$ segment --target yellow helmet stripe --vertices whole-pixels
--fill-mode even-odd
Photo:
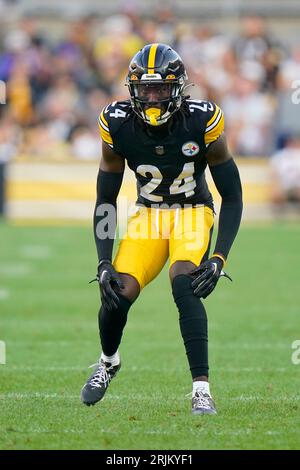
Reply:
[[[155,61],[156,51],[159,44],[157,43],[153,44],[152,44],[150,48],[148,60],[148,74],[154,74]]]

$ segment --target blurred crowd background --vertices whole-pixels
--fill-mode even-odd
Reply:
[[[100,8],[84,10],[83,6],[96,3],[90,1],[82,2],[80,13],[74,14],[71,1],[64,2],[64,15],[53,9],[45,12],[45,2],[27,2],[27,11],[22,0],[0,0],[0,78],[6,85],[6,105],[0,105],[0,161],[29,157],[39,160],[52,159],[99,160],[100,144],[96,120],[102,107],[112,100],[128,99],[128,91],[124,85],[129,60],[145,43],[162,42],[169,44],[179,52],[186,64],[190,86],[186,91],[192,98],[215,100],[224,110],[227,136],[232,153],[244,158],[252,157],[267,158],[275,154],[274,175],[278,178],[284,151],[286,165],[288,154],[291,161],[288,167],[294,170],[294,180],[300,180],[300,128],[299,109],[291,97],[297,97],[297,85],[300,89],[300,36],[295,33],[300,24],[300,4],[296,17],[294,10],[284,21],[285,28],[277,28],[281,19],[245,11],[239,15],[238,7],[244,2],[234,0],[223,2],[230,5],[232,16],[204,15],[201,6],[208,2],[194,2],[195,8],[185,11],[181,1],[181,14],[176,13],[177,2],[164,2],[112,1],[109,14]],[[267,0],[271,11],[278,0]],[[35,5],[44,6],[44,10],[33,10]],[[294,27],[288,28],[289,20]],[[275,199],[281,196],[274,194]]]

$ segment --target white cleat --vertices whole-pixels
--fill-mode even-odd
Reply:
[[[200,415],[209,414],[213,415],[217,414],[217,413],[214,401],[210,395],[198,389],[192,397],[192,414],[195,415]]]

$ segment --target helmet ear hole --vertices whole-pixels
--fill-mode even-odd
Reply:
[[[155,118],[156,125],[163,124],[179,109],[181,105],[184,86],[187,76],[183,62],[178,53],[169,46],[165,44],[149,44],[140,50],[133,58],[129,66],[129,70],[127,80],[133,111],[148,124],[152,125],[154,121],[153,113],[145,113],[147,109],[155,104],[160,110],[160,116]],[[152,115],[152,124],[151,123],[150,115]]]

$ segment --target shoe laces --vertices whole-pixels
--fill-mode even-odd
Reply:
[[[88,367],[90,368],[96,366],[98,366],[97,371],[96,369],[95,373],[90,380],[90,384],[94,387],[101,387],[101,385],[105,385],[105,386],[110,382],[111,378],[108,369],[110,368],[107,368],[105,363],[103,362],[99,362],[101,363],[95,363]]]
[[[204,393],[202,390],[198,389],[197,389],[195,393],[191,392],[186,395],[186,397],[192,398],[195,400],[197,408],[198,407],[204,407],[206,408],[211,407],[211,403],[212,399],[210,395],[208,393]]]

